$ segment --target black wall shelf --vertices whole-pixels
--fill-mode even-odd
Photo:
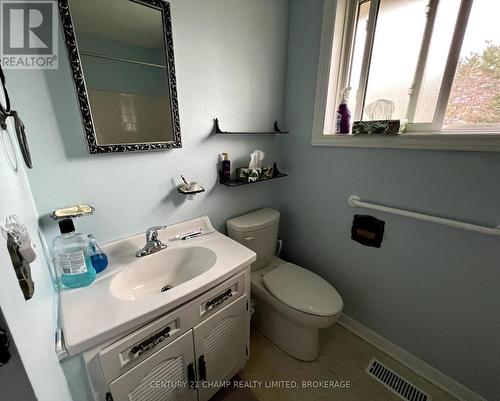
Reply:
[[[234,187],[251,184],[267,181],[288,176],[288,175],[279,171],[275,162],[273,165],[273,170],[274,172],[272,177],[261,179],[254,181],[245,181],[237,179],[232,179],[228,181],[223,179],[222,172],[223,171],[219,171],[219,182],[225,186]]]
[[[254,134],[261,135],[285,134],[289,134],[289,131],[283,131],[279,128],[278,121],[274,121],[273,131],[265,132],[255,132],[251,131],[245,132],[241,132],[223,131],[220,129],[219,122],[218,118],[215,118],[214,121],[215,133],[217,134],[234,135],[250,135]]]
[[[225,181],[220,178],[220,183],[226,186],[231,187],[235,187],[245,185],[253,184],[267,181],[288,176],[289,175],[282,173],[280,173],[272,177],[255,181],[251,181],[251,182],[232,179],[229,181]]]

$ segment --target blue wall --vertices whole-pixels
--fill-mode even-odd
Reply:
[[[357,194],[363,199],[492,226],[500,223],[500,154],[487,153],[320,147],[311,147],[311,139],[317,66],[321,32],[323,0],[291,0],[286,109],[286,122],[293,135],[284,139],[284,167],[290,175],[282,192],[281,202],[282,218],[281,234],[285,241],[285,252],[290,259],[322,275],[335,285],[344,298],[347,314],[489,399],[500,399],[500,349],[498,342],[500,335],[500,241],[496,238],[380,213],[370,213],[386,221],[386,233],[381,249],[364,247],[350,240],[350,227],[354,213],[370,212],[348,207],[347,199],[350,194]]]
[[[248,164],[250,153],[257,148],[265,151],[267,164],[279,159],[279,140],[271,136],[243,136],[231,137],[211,135],[214,117],[219,117],[222,128],[228,130],[270,130],[275,120],[282,120],[285,79],[288,26],[288,0],[273,1],[215,0],[208,2],[193,0],[173,0],[171,6],[183,148],[155,153],[96,155],[88,154],[63,40],[60,34],[59,70],[49,71],[11,71],[9,82],[13,107],[20,109],[28,131],[35,168],[28,174],[43,228],[49,239],[57,233],[56,225],[46,217],[54,209],[81,202],[89,203],[96,207],[95,215],[75,221],[79,231],[95,233],[99,241],[106,241],[145,231],[150,226],[174,222],[208,213],[217,228],[223,229],[226,219],[246,211],[275,204],[274,187],[272,182],[238,188],[228,188],[218,184],[217,167],[219,153],[228,151],[234,167]],[[180,174],[203,185],[207,191],[190,202],[177,192],[177,185],[181,183]]]
[[[286,257],[328,278],[344,297],[346,313],[489,399],[498,399],[500,318],[500,255],[498,239],[398,217],[372,213],[386,221],[386,233],[382,249],[366,248],[350,240],[350,225],[355,211],[347,206],[347,197],[353,193],[370,200],[489,225],[498,223],[500,155],[484,153],[314,147],[310,146],[323,0],[291,0],[288,33],[288,0],[212,0],[206,3],[195,0],[172,0],[172,15],[183,148],[159,153],[89,156],[85,143],[64,45],[61,37],[59,71],[10,71],[7,76],[13,107],[19,109],[28,130],[35,168],[28,176],[47,237],[55,236],[56,228],[46,215],[56,208],[82,202],[92,203],[97,209],[95,215],[75,222],[81,231],[95,233],[101,242],[140,232],[150,226],[208,214],[220,230],[226,218],[263,206],[278,206],[282,212],[281,234],[285,241]],[[235,189],[218,185],[216,169],[219,152],[228,151],[235,166],[247,163],[248,155],[259,147],[267,153],[266,161],[280,160],[289,178]],[[223,130],[267,129],[282,113],[286,78],[285,125],[293,135],[278,137],[211,137],[212,119],[219,116]],[[205,186],[207,192],[188,202],[175,190],[181,173]],[[288,42],[288,69],[285,75]]]

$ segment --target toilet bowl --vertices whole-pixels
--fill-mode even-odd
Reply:
[[[254,326],[273,343],[285,352],[298,359],[308,361],[316,359],[319,355],[319,329],[331,326],[340,316],[343,306],[342,298],[331,284],[314,273],[294,264],[285,261],[275,256],[279,221],[279,212],[273,209],[265,208],[226,221],[229,236],[256,252],[258,260],[252,265],[251,282],[251,296],[255,303]]]

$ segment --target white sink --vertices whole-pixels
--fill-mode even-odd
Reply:
[[[217,260],[216,254],[211,250],[205,247],[197,246],[178,248],[166,249],[151,255],[138,258],[136,263],[115,275],[111,282],[110,288],[113,295],[119,299],[135,301],[140,300],[153,295],[158,295],[194,278],[212,268],[215,264]]]
[[[108,268],[98,275],[94,283],[87,287],[72,289],[63,289],[60,294],[61,300],[61,317],[65,342],[69,355],[74,355],[125,333],[141,325],[169,312],[227,279],[248,266],[256,260],[255,253],[242,245],[215,230],[207,215],[171,225],[166,229],[158,232],[158,238],[169,247],[149,256],[136,257],[136,252],[145,245],[145,232],[104,244],[102,248],[109,260]],[[189,240],[178,240],[177,235],[200,229],[206,234]]]

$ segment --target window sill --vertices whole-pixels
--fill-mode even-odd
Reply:
[[[500,134],[475,133],[473,134],[450,134],[406,133],[396,136],[363,136],[343,135],[339,134],[333,135],[321,135],[312,138],[312,146],[354,147],[369,148],[388,148],[440,150],[477,151],[500,152]]]

